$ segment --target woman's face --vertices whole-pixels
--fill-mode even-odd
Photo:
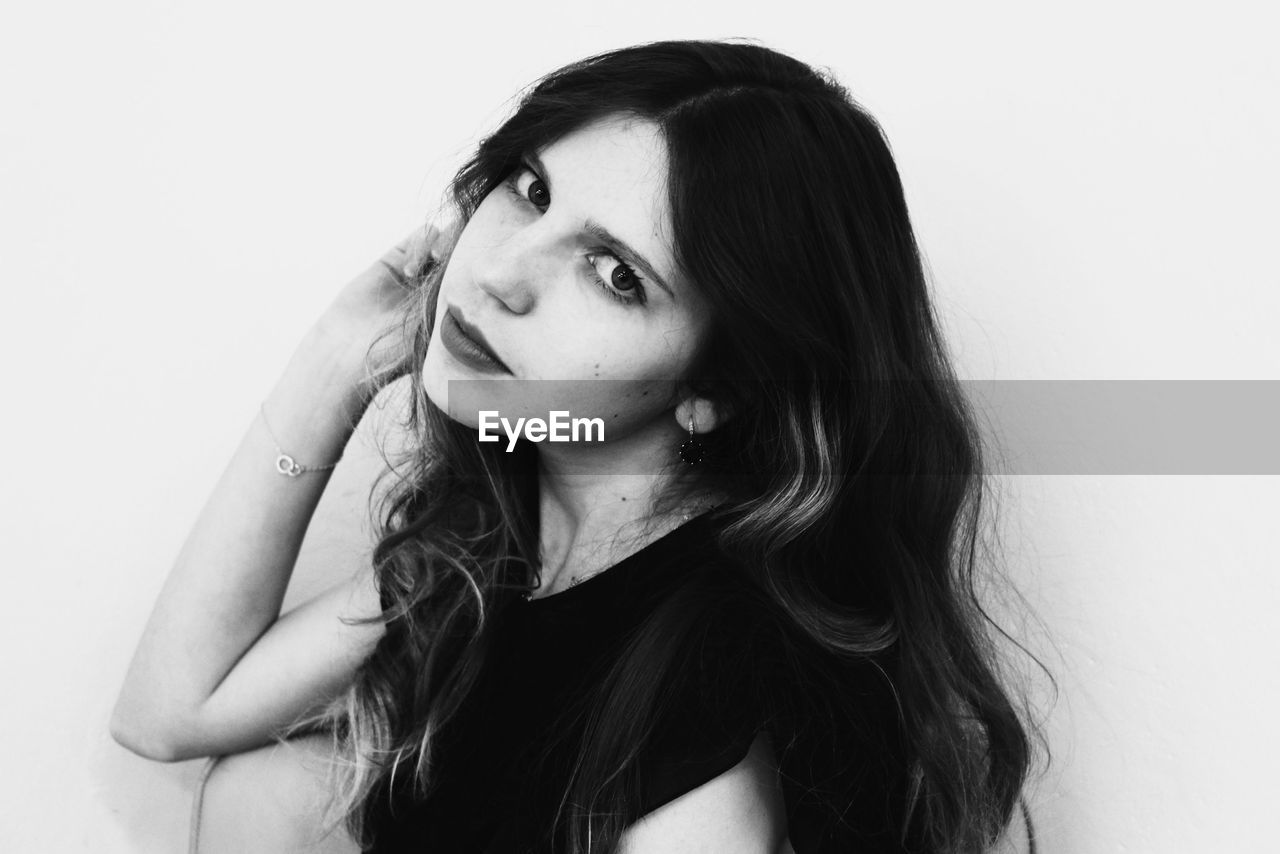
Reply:
[[[659,127],[647,120],[611,116],[584,127],[535,152],[483,201],[458,238],[442,280],[433,331],[423,368],[424,390],[432,401],[456,420],[477,427],[479,409],[497,410],[502,417],[547,417],[551,409],[567,410],[571,417],[603,418],[605,440],[635,432],[662,415],[669,422],[677,381],[682,379],[708,326],[708,310],[675,269],[667,191],[667,155]],[[503,366],[486,365],[462,355],[450,313],[479,332]]]

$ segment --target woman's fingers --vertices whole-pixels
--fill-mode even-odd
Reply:
[[[432,261],[440,258],[444,246],[456,238],[458,223],[450,221],[441,228],[429,222],[413,230],[379,259],[378,265],[384,268],[402,287],[413,287],[417,285]]]
[[[433,225],[428,223],[415,231],[408,239],[409,243],[403,267],[406,274],[412,278],[422,275],[430,257],[432,251],[439,237],[439,230]]]

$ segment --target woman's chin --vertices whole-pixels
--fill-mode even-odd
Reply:
[[[468,381],[477,379],[464,370],[445,363],[446,359],[434,364],[429,354],[424,364],[422,374],[422,391],[431,403],[453,420],[470,427],[478,428],[480,410],[496,408],[492,403],[478,394],[478,384]]]
[[[425,395],[435,406],[455,420],[459,420],[453,408],[458,394],[451,395],[451,381],[468,379],[455,366],[451,365],[443,353],[437,351],[434,346],[429,348],[422,367],[422,389]],[[455,392],[460,384],[456,384],[454,388]]]

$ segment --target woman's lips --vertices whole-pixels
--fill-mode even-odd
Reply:
[[[487,343],[479,330],[469,324],[450,307],[442,320],[441,336],[446,349],[458,359],[477,370],[492,373],[512,373]]]

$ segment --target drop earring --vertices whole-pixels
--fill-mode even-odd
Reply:
[[[705,453],[705,448],[702,442],[695,436],[693,419],[691,415],[689,423],[689,437],[679,447],[678,452],[682,460],[689,466],[694,466],[702,460]]]

